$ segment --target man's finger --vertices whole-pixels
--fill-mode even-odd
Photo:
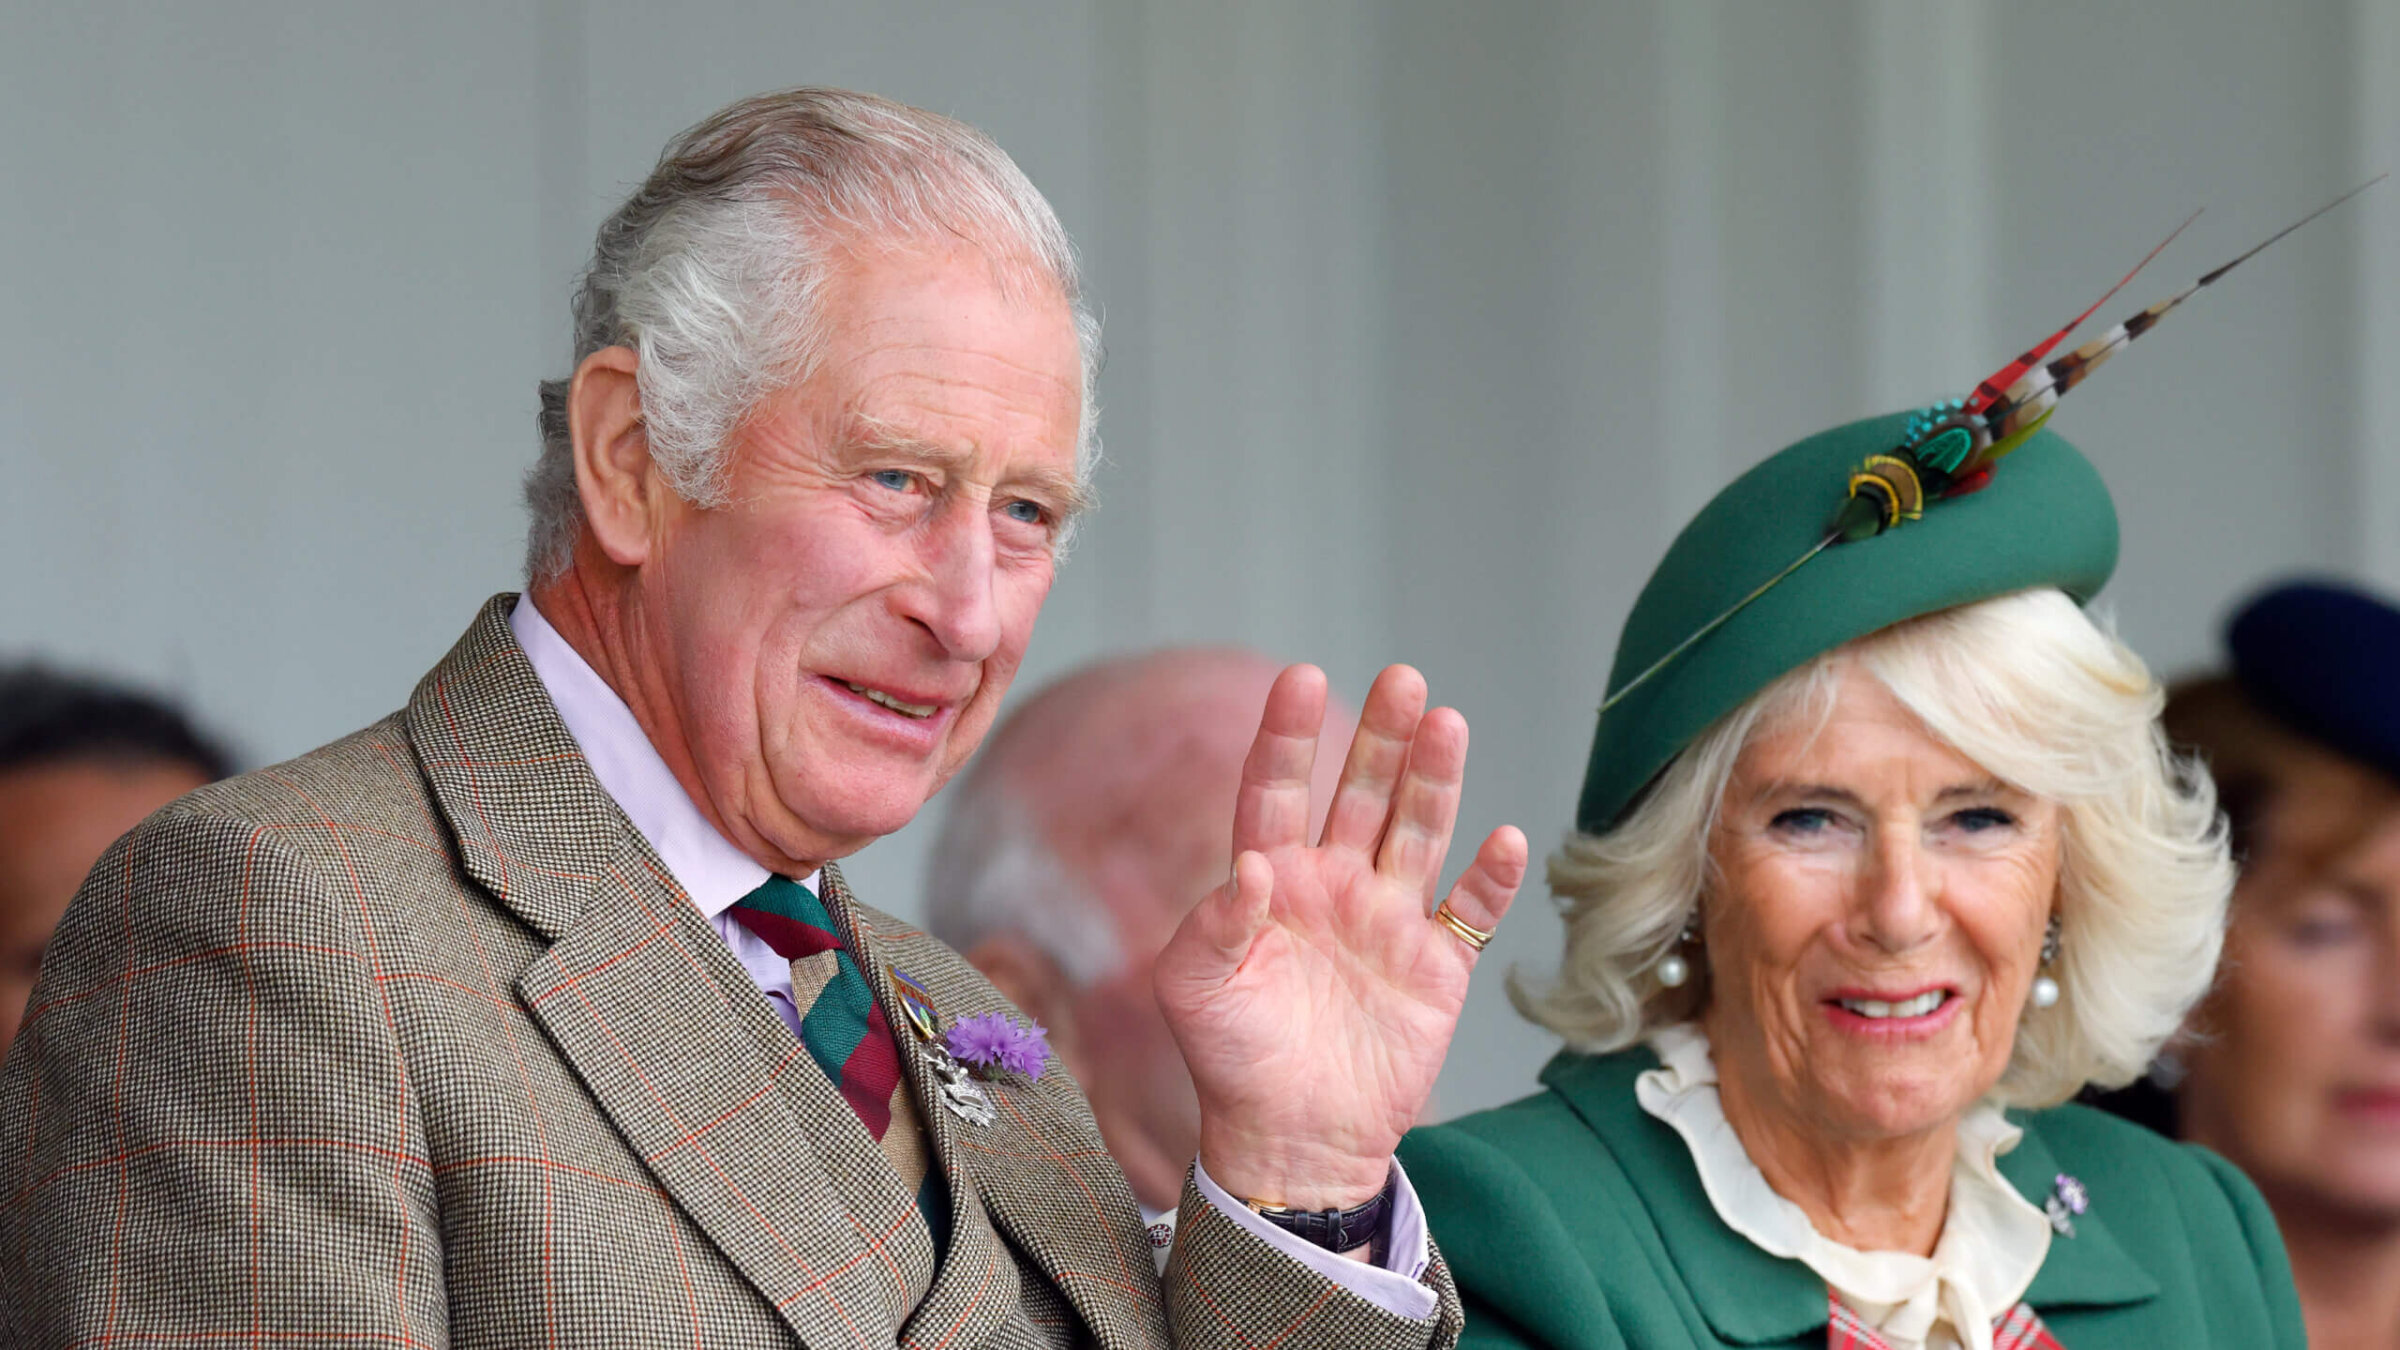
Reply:
[[[1325,845],[1372,855],[1383,837],[1391,812],[1393,791],[1404,770],[1428,698],[1424,679],[1416,670],[1401,664],[1384,669],[1371,686],[1320,838]]]
[[[1270,689],[1256,739],[1245,762],[1236,804],[1233,840],[1234,852],[1263,851],[1306,844],[1314,759],[1326,701],[1326,679],[1322,671],[1308,664],[1285,668]]]
[[[1529,849],[1524,834],[1512,825],[1496,828],[1483,842],[1473,863],[1452,889],[1445,903],[1460,922],[1486,933],[1494,931],[1505,916],[1528,871]],[[1471,961],[1477,952],[1461,942]]]
[[[1375,860],[1376,871],[1417,896],[1420,906],[1430,901],[1444,864],[1462,793],[1468,740],[1467,722],[1454,709],[1442,708],[1426,714],[1418,727],[1405,770],[1392,801],[1391,818]]]

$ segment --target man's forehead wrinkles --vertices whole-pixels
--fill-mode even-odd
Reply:
[[[975,363],[1015,372],[1045,382],[1062,382],[1054,366],[1034,355],[1020,356],[1000,351],[985,343],[962,344],[954,337],[937,337],[923,333],[921,321],[887,316],[863,320],[831,357],[831,364],[854,369],[887,358],[905,358],[930,353],[941,363]],[[901,373],[933,377],[933,372],[913,362]],[[1080,353],[1069,367],[1080,372]]]

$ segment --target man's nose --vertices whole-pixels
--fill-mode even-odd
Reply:
[[[1936,884],[1934,868],[1913,828],[1878,825],[1860,882],[1859,911],[1853,922],[1857,938],[1890,954],[1903,954],[1933,940],[1939,933],[1939,911],[1929,887]]]
[[[974,662],[990,657],[1000,642],[1000,628],[996,598],[996,548],[989,515],[979,504],[957,500],[940,509],[922,535],[921,580],[899,591],[903,615],[928,630],[948,659]]]

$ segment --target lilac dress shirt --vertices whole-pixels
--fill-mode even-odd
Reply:
[[[512,630],[598,781],[649,843],[785,1022],[798,1034],[801,1014],[794,1001],[789,964],[728,911],[770,876],[769,871],[735,847],[710,825],[654,749],[630,708],[524,597],[509,617]],[[1248,1230],[1342,1286],[1395,1315],[1422,1321],[1434,1315],[1437,1296],[1420,1280],[1430,1261],[1428,1232],[1413,1188],[1395,1160],[1395,1195],[1384,1265],[1372,1265],[1333,1254],[1269,1224],[1218,1187],[1195,1160],[1195,1183],[1203,1198]],[[814,873],[800,882],[814,888]]]

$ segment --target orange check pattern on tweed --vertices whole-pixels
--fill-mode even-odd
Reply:
[[[919,1096],[911,1106],[950,1185],[953,1240],[938,1263],[908,1188],[895,1184],[875,1141],[596,780],[508,629],[506,595],[493,600],[397,715],[299,759],[204,789],[151,818],[103,857],[54,937],[21,1034],[0,1070],[0,1345],[333,1344],[443,1347],[808,1345],[813,1350],[1319,1350],[1449,1350],[1461,1324],[1455,1290],[1436,1261],[1443,1313],[1433,1325],[1398,1320],[1288,1260],[1189,1198],[1168,1280],[1155,1279],[1137,1208],[1066,1075],[995,1089],[1000,1121],[970,1133]],[[852,899],[830,866],[823,899],[867,970],[898,962],[960,1016],[1009,1007],[955,952]]]

